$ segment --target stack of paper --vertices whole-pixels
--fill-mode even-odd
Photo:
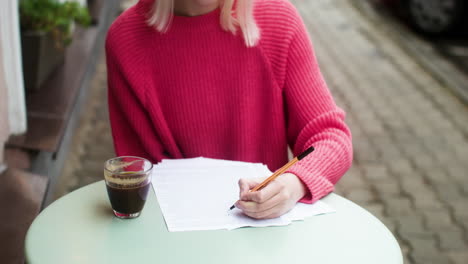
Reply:
[[[154,167],[152,180],[155,192],[169,231],[209,230],[218,229],[233,229],[248,226],[256,227],[289,225],[293,220],[302,220],[306,217],[335,211],[320,200],[312,205],[299,203],[288,213],[275,219],[261,220],[253,219],[245,215],[238,209],[229,210],[230,206],[239,199],[238,179],[242,178],[267,177],[272,174],[265,165],[251,163],[203,158],[192,158],[194,159],[164,160]]]

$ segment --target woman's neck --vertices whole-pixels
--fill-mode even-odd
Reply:
[[[197,16],[205,14],[210,12],[218,8],[219,4],[217,1],[209,0],[175,0],[174,3],[174,11],[175,15],[184,16]]]

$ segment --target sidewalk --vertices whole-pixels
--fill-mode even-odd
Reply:
[[[338,105],[348,112],[347,121],[353,133],[355,158],[353,167],[337,185],[337,193],[346,197],[367,209],[384,222],[397,238],[403,251],[406,263],[443,263],[460,264],[468,263],[468,178],[465,174],[468,170],[468,109],[441,83],[423,68],[389,36],[361,15],[348,1],[336,0],[294,0],[309,29],[322,70]],[[83,115],[61,182],[57,197],[89,183],[102,179],[102,162],[114,155],[107,117],[106,96],[106,82],[104,58],[102,57],[92,84],[88,107]]]

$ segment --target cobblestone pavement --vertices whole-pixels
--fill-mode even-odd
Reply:
[[[445,85],[429,74],[380,29],[378,24],[371,23],[346,0],[293,0],[308,26],[323,73],[338,104],[348,112],[347,121],[353,133],[355,156],[354,165],[338,184],[336,192],[364,207],[384,222],[397,238],[403,251],[405,263],[468,264],[468,176],[468,108],[449,92]],[[106,81],[104,60],[101,59],[89,93],[89,101],[74,139],[74,144],[59,186],[58,197],[72,190],[102,178],[102,163],[114,154],[107,118],[106,99]]]

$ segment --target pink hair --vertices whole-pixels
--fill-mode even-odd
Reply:
[[[225,30],[236,34],[238,28],[240,28],[246,45],[249,47],[255,46],[260,38],[260,33],[253,16],[253,0],[221,0],[220,7],[221,11],[220,22],[221,27]],[[166,32],[168,29],[172,20],[174,10],[174,0],[158,0],[154,3],[151,14],[147,22],[150,26],[154,26],[159,32]],[[235,3],[235,9],[234,6],[234,1]]]

